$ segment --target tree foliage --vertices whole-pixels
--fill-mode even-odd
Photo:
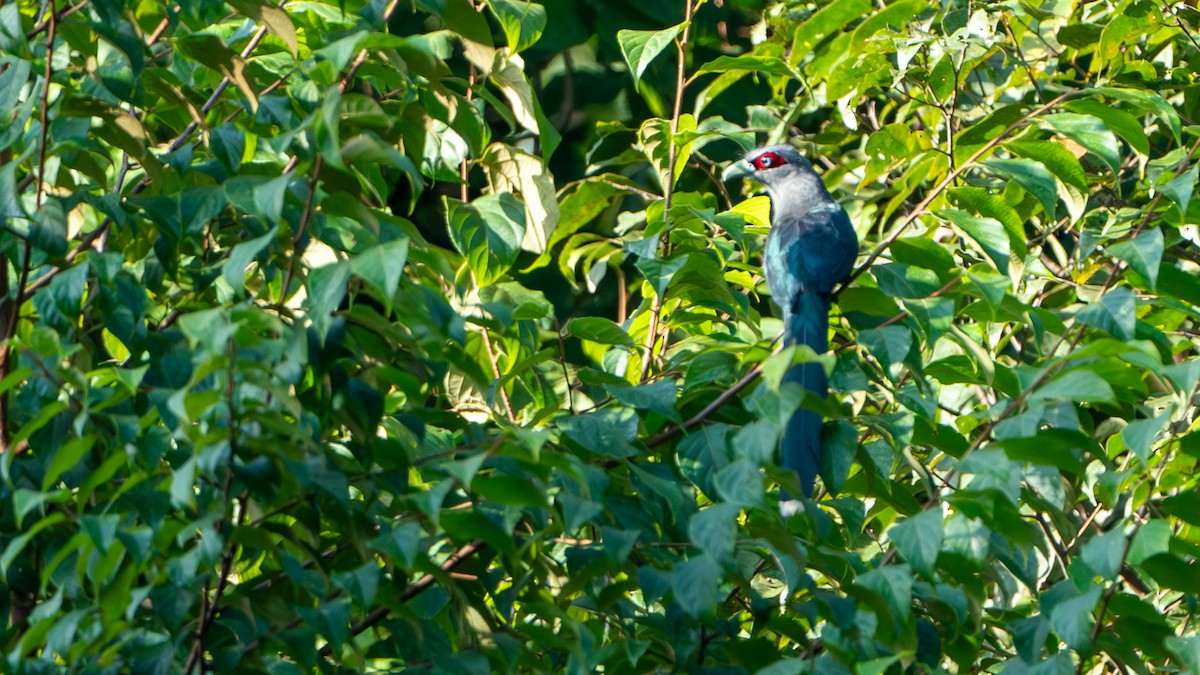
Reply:
[[[645,672],[659,669],[775,673],[1183,671],[1200,669],[1196,399],[1199,205],[1198,13],[1186,3],[1019,1],[509,0],[135,2],[119,0],[21,0],[0,5],[0,614],[5,672],[280,672],[354,670]],[[855,276],[838,294],[830,356],[782,349],[760,263],[770,204],[723,171],[747,149],[781,140],[799,144],[849,211],[864,244]],[[773,457],[781,425],[802,404],[829,418],[820,494],[797,516],[779,515],[778,489],[798,490]],[[831,371],[831,397],[819,402],[780,380],[792,361],[816,358]]]

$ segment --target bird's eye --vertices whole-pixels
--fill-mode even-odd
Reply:
[[[768,152],[761,155],[753,160],[752,162],[757,169],[764,170],[788,163],[784,159],[777,154],[772,152]]]

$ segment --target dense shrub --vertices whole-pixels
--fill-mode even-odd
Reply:
[[[1153,672],[1200,668],[1194,614],[1200,589],[1196,431],[1198,263],[1197,11],[1184,3],[888,1],[620,0],[209,1],[21,0],[0,5],[0,614],[4,672],[516,671],[927,672]],[[777,493],[796,482],[774,464],[779,426],[802,400],[781,373],[813,353],[775,349],[780,328],[759,268],[770,204],[723,171],[747,149],[781,140],[800,146],[848,210],[863,242],[857,273],[836,298],[828,401],[806,401],[829,418],[820,493],[799,516],[780,517]]]

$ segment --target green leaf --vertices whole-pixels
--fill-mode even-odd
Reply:
[[[715,475],[713,479],[715,489],[721,498],[735,505],[747,508],[761,506],[764,502],[764,490],[762,473],[758,465],[746,458],[741,458],[720,469]]]
[[[1077,158],[1059,142],[1023,139],[1007,143],[1004,147],[1024,158],[1041,163],[1057,178],[1065,185],[1073,187],[1085,193],[1088,189],[1086,173]]]
[[[592,413],[574,416],[560,421],[559,426],[565,436],[590,452],[603,456],[620,458],[634,456],[638,451],[631,443],[637,437],[638,418],[634,409],[624,407],[610,406]]]
[[[1119,339],[1128,341],[1134,339],[1137,318],[1136,313],[1137,302],[1134,292],[1126,286],[1116,286],[1107,292],[1097,300],[1090,303],[1076,314],[1077,320],[1108,332]]]
[[[169,481],[169,492],[172,506],[182,509],[195,508],[197,504],[196,497],[196,475],[197,460],[194,456],[189,458],[180,466],[172,470]]]
[[[1037,199],[1051,220],[1056,220],[1057,188],[1054,176],[1039,162],[1027,159],[993,159],[982,162],[984,166],[1002,178],[1014,181]]]
[[[561,135],[545,116],[540,100],[524,72],[521,64],[513,59],[508,59],[492,73],[491,79],[505,97],[517,122],[524,128],[538,134],[544,158],[553,155],[561,139]]]
[[[307,298],[305,304],[308,309],[309,317],[317,331],[323,344],[332,324],[333,317],[347,291],[351,268],[343,262],[336,262],[310,271],[306,280]]]
[[[1191,672],[1200,672],[1200,635],[1193,634],[1182,637],[1172,636],[1165,639],[1165,647],[1180,661],[1186,671]]]
[[[495,474],[488,476],[479,476],[472,482],[471,489],[490,502],[509,506],[524,507],[536,506],[545,507],[547,503],[543,489],[532,481],[514,476]]]
[[[927,298],[942,285],[937,275],[930,271],[902,264],[888,263],[872,266],[870,271],[877,281],[881,291],[894,298],[912,298],[916,299]]]
[[[939,338],[951,329],[956,309],[955,300],[945,297],[924,299],[908,299],[903,302],[904,306],[925,334],[925,341],[927,345],[935,343]]]
[[[279,224],[290,178],[287,175],[268,180],[260,176],[238,176],[224,183],[224,195],[232,205],[244,212],[262,217],[268,224],[275,225]],[[236,165],[240,167],[242,149],[234,148],[229,151],[236,154]],[[185,210],[188,204],[184,204]]]
[[[529,225],[522,240],[522,249],[537,254],[544,254],[557,229],[560,213],[553,180],[545,163],[541,159],[506,144],[493,143],[483,158],[482,162],[489,175],[494,192],[513,192],[521,194],[527,214],[526,221]]]
[[[1070,110],[1086,114],[1099,119],[1112,131],[1137,152],[1143,155],[1149,155],[1150,147],[1146,130],[1140,122],[1132,115],[1118,108],[1090,99],[1078,99],[1066,103],[1064,107]]]
[[[997,271],[1003,274],[1008,274],[1011,252],[1008,235],[1001,221],[986,217],[976,217],[966,212],[953,209],[942,209],[939,214],[960,228],[988,258]]]
[[[1039,429],[1032,436],[1010,438],[1006,437],[998,443],[1010,459],[1040,466],[1053,466],[1071,473],[1080,473],[1084,468],[1082,457],[1089,453],[1097,454],[1101,451],[1096,443],[1086,435],[1067,429]]]
[[[245,74],[246,64],[245,60],[225,43],[218,35],[205,32],[198,32],[177,37],[174,42],[176,48],[184,55],[220,73],[232,81],[246,98],[252,113],[256,111],[258,106],[257,90],[251,85]]]
[[[896,623],[902,626],[908,624],[912,615],[912,601],[913,581],[912,568],[906,564],[893,564],[883,567],[875,568],[859,576],[855,581],[855,585],[871,590],[883,598]]]
[[[715,608],[718,600],[721,574],[719,564],[711,556],[702,554],[676,566],[671,576],[671,585],[675,598],[686,614],[693,617],[711,614]]]
[[[34,537],[43,530],[66,520],[66,515],[60,510],[49,514],[30,527],[23,530],[9,541],[0,557],[0,580],[9,582],[9,573],[16,558],[29,542]]]
[[[654,289],[657,295],[662,296],[671,282],[676,273],[683,269],[688,263],[688,255],[676,255],[667,259],[641,257],[634,263]]]
[[[1152,577],[1156,583],[1163,587],[1189,594],[1200,594],[1200,565],[1194,560],[1186,561],[1177,555],[1170,553],[1161,553],[1149,557],[1139,563],[1139,567]]]
[[[906,359],[912,347],[913,341],[912,331],[901,325],[894,325],[876,329],[868,329],[860,332],[858,338],[859,343],[866,347],[885,368],[901,363]]]
[[[872,181],[911,157],[917,144],[912,131],[906,124],[893,123],[885,126],[871,135],[867,141],[865,152],[868,159],[864,181]]]
[[[1165,414],[1154,418],[1138,420],[1131,422],[1122,430],[1121,435],[1127,446],[1138,458],[1145,465],[1149,465],[1150,452],[1154,442],[1163,428],[1170,420],[1170,414]]]
[[[728,503],[719,503],[695,513],[688,522],[688,538],[714,560],[724,565],[732,563],[738,528],[737,519],[740,511],[736,505]]]
[[[82,457],[91,449],[95,442],[97,436],[89,434],[83,437],[72,439],[57,449],[45,472],[42,482],[42,490],[46,491],[53,486],[61,475],[77,465]]]
[[[514,52],[524,51],[540,39],[547,24],[547,16],[546,9],[540,5],[526,0],[489,0],[489,5],[498,18],[507,38],[508,47]]]
[[[1152,25],[1142,17],[1138,17],[1121,14],[1114,16],[1104,27],[1096,51],[1096,59],[1092,65],[1092,72],[1099,72],[1107,62],[1115,59],[1124,49],[1126,45],[1137,43]]]
[[[57,400],[44,406],[29,420],[24,422],[9,440],[10,447],[15,447],[27,440],[35,433],[44,427],[55,417],[67,410],[68,406],[65,401]],[[11,463],[14,453],[6,453],[6,466]]]
[[[954,158],[957,163],[965,162],[969,157],[1023,119],[1027,110],[1024,104],[1012,104],[998,109],[960,131],[955,138],[954,149]]]
[[[1093,621],[1091,614],[1099,600],[1102,590],[1101,586],[1091,586],[1087,591],[1070,599],[1056,603],[1050,611],[1049,622],[1056,635],[1075,651],[1083,651],[1091,645]]]
[[[352,272],[379,293],[380,297],[383,301],[385,313],[390,314],[395,296],[400,286],[409,251],[409,241],[405,236],[375,246],[351,258],[350,264]]]
[[[1149,282],[1152,291],[1156,286],[1165,247],[1163,232],[1158,228],[1153,228],[1144,231],[1131,239],[1117,243],[1108,250],[1112,255],[1126,262],[1135,271]]]
[[[1071,113],[1057,113],[1040,118],[1058,133],[1073,140],[1104,161],[1115,174],[1119,173],[1121,162],[1120,152],[1115,135],[1105,125],[1103,121],[1090,115],[1082,115]]]
[[[1177,175],[1165,185],[1161,187],[1161,191],[1168,196],[1179,209],[1181,213],[1187,213],[1197,180],[1200,179],[1200,165],[1194,165],[1187,170]]]
[[[491,73],[496,58],[496,51],[486,16],[477,9],[473,2],[466,0],[444,0],[439,3],[440,16],[445,25],[463,45],[467,59],[486,76]]]
[[[394,525],[390,524],[382,525],[380,529],[380,536],[373,541],[372,546],[391,557],[390,562],[399,562],[406,568],[411,568],[416,561],[421,545],[422,532],[420,526],[414,522],[405,522]]]
[[[792,77],[793,72],[786,62],[775,56],[747,54],[737,56],[719,56],[712,60],[706,62],[697,69],[698,73],[709,72],[717,72],[722,73],[734,71],[744,71]]]
[[[867,0],[836,0],[821,7],[796,28],[791,43],[793,58],[800,59],[813,52],[814,48],[829,36],[846,28],[848,17],[864,17],[872,10],[872,4]]]
[[[897,262],[919,267],[939,273],[943,273],[956,267],[957,263],[953,255],[941,244],[925,236],[899,238],[888,247],[892,258]]]
[[[245,279],[246,271],[250,263],[256,260],[262,251],[267,248],[277,235],[274,227],[261,236],[241,242],[234,246],[222,268],[222,275],[233,288],[236,296],[243,296],[245,289]]]
[[[230,0],[229,4],[242,14],[248,16],[266,27],[270,31],[284,41],[294,59],[298,54],[298,42],[295,27],[287,12],[279,6],[267,0]]]
[[[636,347],[636,343],[623,328],[611,320],[601,317],[575,317],[567,325],[568,333],[580,339],[588,340],[602,344],[614,345],[626,347],[631,349]]]
[[[943,516],[940,509],[926,509],[913,516],[902,521],[888,530],[888,537],[893,542],[903,559],[912,565],[914,569],[929,577],[933,577],[936,563],[944,541]]]
[[[631,30],[625,29],[618,31],[617,38],[622,52],[632,74],[635,86],[639,85],[642,76],[649,65],[664,49],[673,44],[675,39],[683,29],[684,24],[678,24],[667,28],[656,31]]]
[[[858,433],[854,426],[844,419],[827,424],[823,434],[823,446],[824,453],[821,459],[820,473],[826,487],[834,496],[841,492],[849,479],[859,442]]]
[[[1133,536],[1126,560],[1130,565],[1138,565],[1147,559],[1156,555],[1168,552],[1171,538],[1171,525],[1166,520],[1156,519],[1148,522],[1137,529]]]
[[[646,384],[633,387],[613,387],[609,390],[617,400],[625,404],[639,409],[653,411],[664,417],[678,422],[683,421],[676,406],[677,390],[676,383],[667,377],[660,380]]]
[[[1060,375],[1034,391],[1029,398],[1030,402],[1046,400],[1063,400],[1081,402],[1106,402],[1114,400],[1115,394],[1108,382],[1090,369],[1076,368]]]
[[[1009,246],[1022,260],[1028,253],[1023,220],[1013,207],[1000,197],[983,188],[965,187],[952,188],[948,193],[949,200],[959,207],[984,217],[994,219],[1001,222],[1009,239]]]
[[[1122,531],[1116,530],[1103,533],[1090,539],[1081,549],[1081,557],[1085,563],[1106,580],[1111,581],[1116,579],[1124,562],[1126,545],[1126,537]]]
[[[1163,512],[1192,525],[1200,525],[1200,494],[1194,491],[1186,491],[1174,495],[1163,500],[1161,506]]]
[[[1102,87],[1087,88],[1088,93],[1092,95],[1109,97],[1126,102],[1136,107],[1143,112],[1156,115],[1165,122],[1177,144],[1181,138],[1182,130],[1179,114],[1164,97],[1155,92],[1142,89]]]
[[[465,256],[479,286],[487,286],[499,280],[517,260],[526,225],[524,206],[511,193],[488,194],[468,204],[450,200],[445,200],[450,237],[456,249]]]

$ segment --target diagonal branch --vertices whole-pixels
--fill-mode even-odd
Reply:
[[[478,540],[462,547],[443,563],[440,567],[442,572],[449,572],[467,560],[480,550],[486,548],[486,544]],[[351,637],[357,636],[383,621],[391,612],[391,607],[381,606],[372,611],[352,627],[350,633]],[[397,598],[400,603],[406,602],[422,593],[434,584],[436,578],[432,573],[425,575],[401,592]],[[332,647],[327,643],[320,650],[321,655],[327,657],[332,654]]]
[[[1022,128],[1031,120],[1052,110],[1067,98],[1082,93],[1078,91],[1068,91],[1027,113],[994,138],[990,140],[973,153],[960,165],[952,171],[909,213],[898,227],[875,248],[867,258],[834,292],[835,297],[873,264],[907,228],[921,216],[925,214],[932,203],[964,173],[975,165],[979,159],[1002,143],[1014,132]]]

